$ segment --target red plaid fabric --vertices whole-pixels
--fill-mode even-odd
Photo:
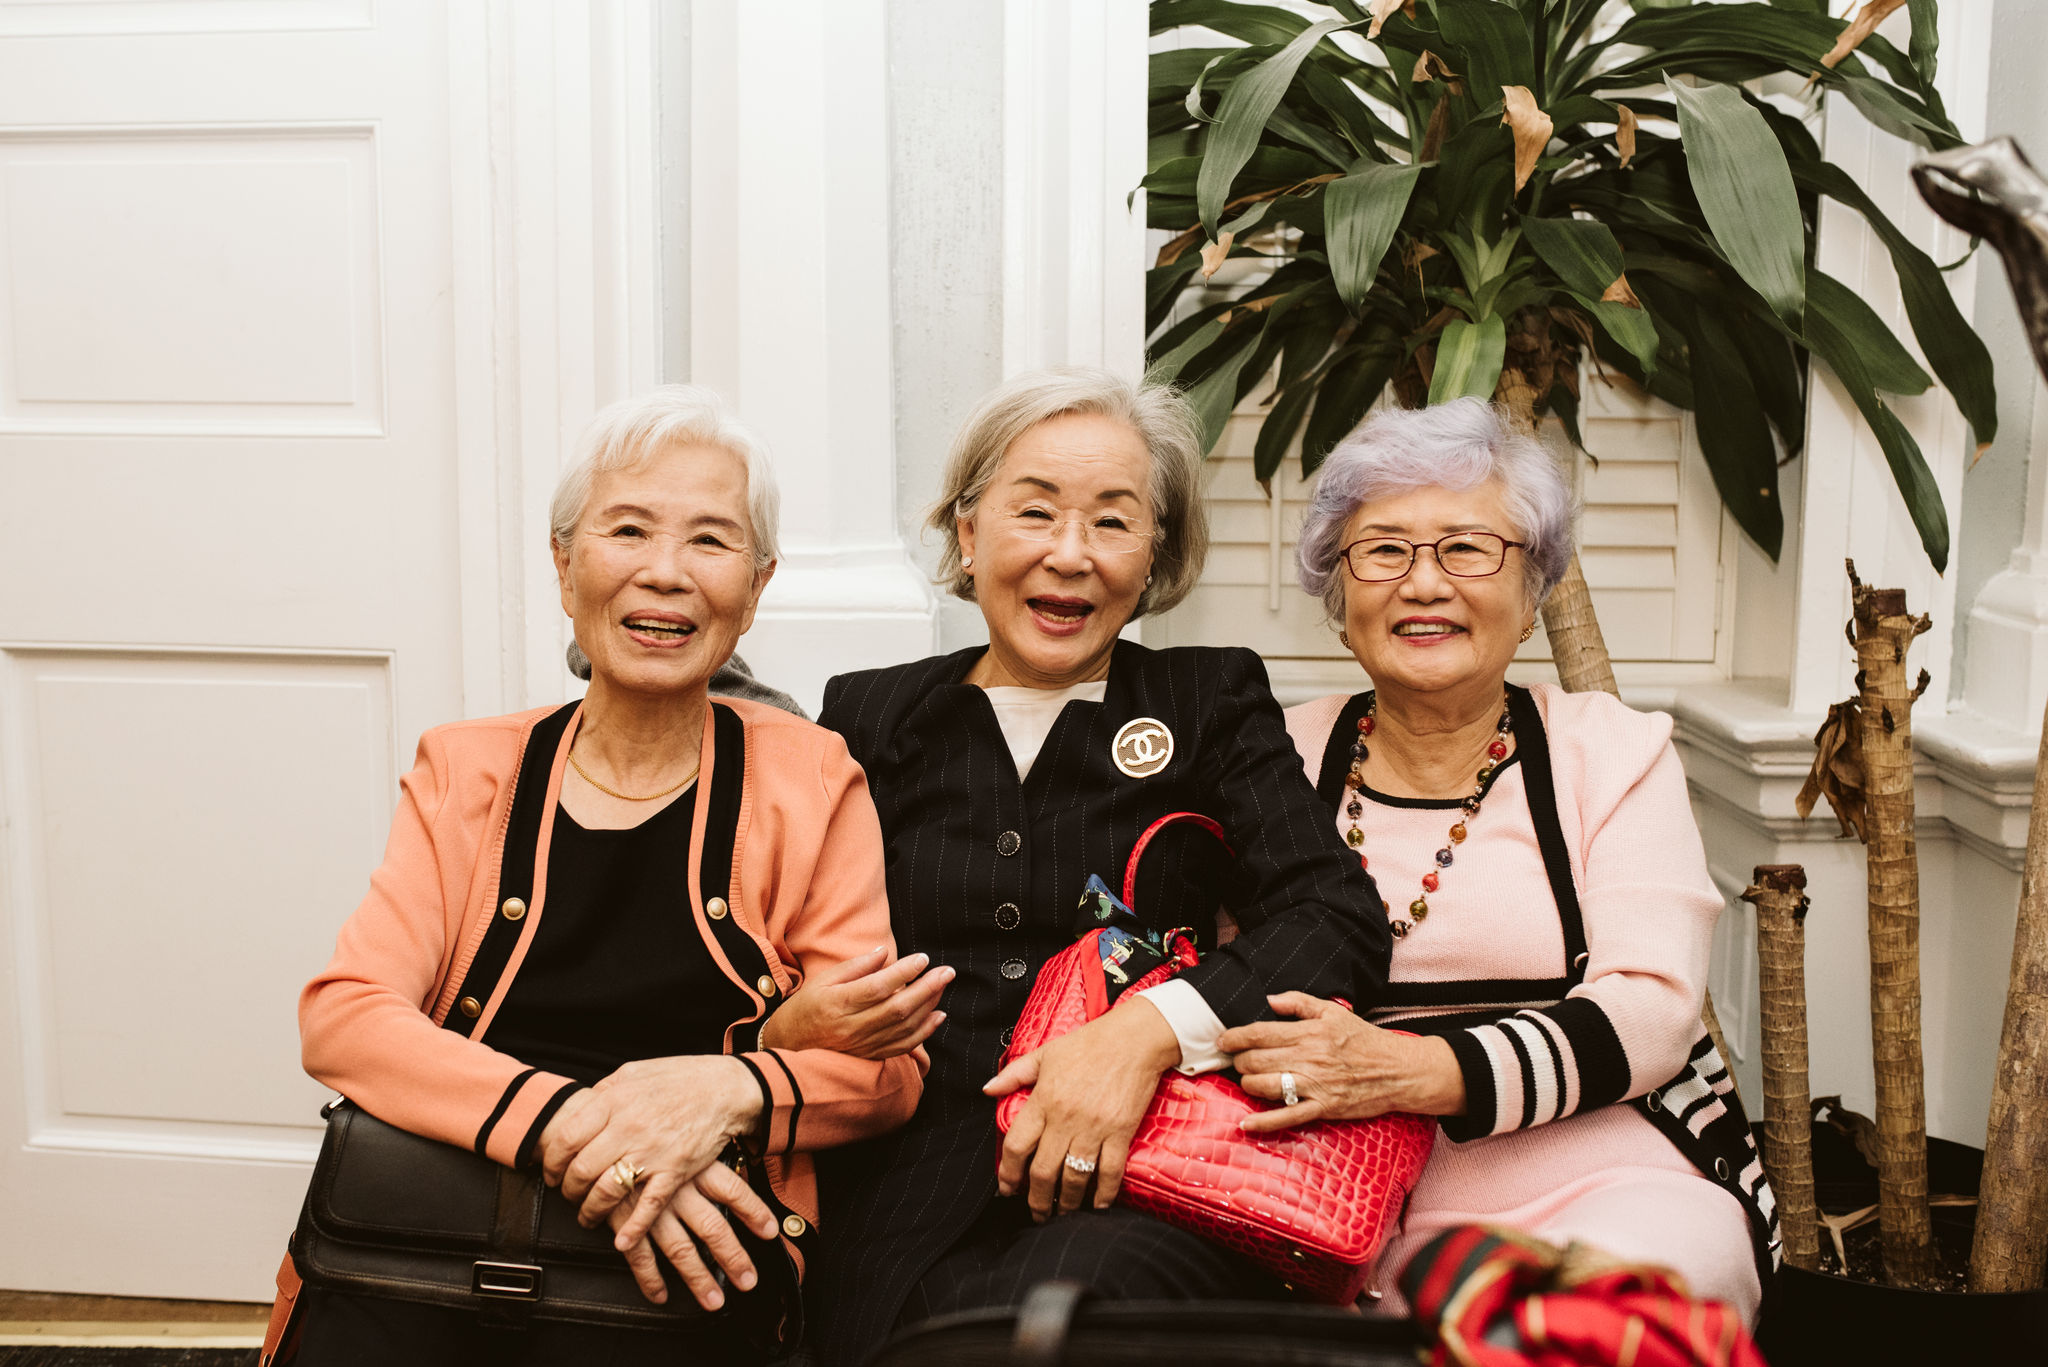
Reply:
[[[1510,1231],[1465,1224],[1448,1230],[1424,1246],[1400,1273],[1400,1285],[1418,1319],[1438,1336],[1431,1367],[1762,1367],[1766,1366],[1736,1311],[1718,1302],[1692,1300],[1676,1275],[1654,1267],[1622,1265],[1579,1244],[1563,1250]]]

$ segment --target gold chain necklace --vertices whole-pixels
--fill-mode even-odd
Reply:
[[[635,802],[652,801],[675,793],[696,779],[701,769],[701,760],[680,782],[658,793],[642,796],[624,794],[598,781],[576,761],[572,750],[568,755],[569,763],[584,780],[599,791],[617,799]]]

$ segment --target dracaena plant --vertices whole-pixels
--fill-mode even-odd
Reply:
[[[1298,431],[1306,475],[1388,386],[1408,406],[1466,395],[1497,396],[1527,421],[1554,413],[1576,442],[1581,359],[1618,371],[1696,417],[1699,443],[1724,502],[1742,527],[1775,558],[1783,538],[1777,468],[1801,447],[1809,356],[1828,363],[1875,432],[1933,564],[1946,567],[1949,529],[1923,453],[1887,403],[1933,381],[1872,307],[1813,263],[1820,202],[1827,198],[1863,216],[1890,253],[1919,348],[1984,444],[1997,423],[1989,354],[1955,307],[1938,265],[1896,228],[1850,175],[1824,158],[1808,124],[1820,97],[1837,91],[1886,132],[1939,150],[1961,141],[1933,85],[1935,0],[1910,0],[1911,40],[1905,52],[1873,30],[1906,0],[1869,0],[1851,17],[1830,17],[1824,0],[1731,3],[1637,0],[1367,0],[1287,8],[1212,0],[1154,0],[1153,32],[1196,26],[1237,42],[1158,52],[1151,61],[1148,221],[1176,233],[1147,275],[1153,370],[1186,386],[1213,442],[1231,408],[1277,367],[1277,383],[1255,447],[1258,477],[1269,480]],[[1271,271],[1247,292],[1212,303],[1206,280],[1226,259],[1249,256]]]

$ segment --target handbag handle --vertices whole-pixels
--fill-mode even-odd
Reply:
[[[1154,837],[1167,826],[1184,822],[1196,824],[1210,833],[1222,844],[1226,852],[1235,857],[1235,851],[1221,825],[1207,815],[1191,811],[1181,811],[1167,814],[1152,822],[1139,837],[1127,862],[1122,892],[1123,905],[1135,912],[1134,892],[1140,860]]]

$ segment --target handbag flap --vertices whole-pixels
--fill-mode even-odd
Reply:
[[[328,1237],[398,1248],[481,1254],[494,1251],[503,1168],[492,1159],[394,1127],[348,1102],[334,1108],[308,1197],[308,1209],[315,1231]],[[553,1188],[539,1187],[541,1206],[537,1248],[551,1258],[603,1266],[623,1263],[607,1226],[586,1230],[576,1222],[577,1207]],[[509,1224],[531,1230],[531,1208],[513,1214]]]

